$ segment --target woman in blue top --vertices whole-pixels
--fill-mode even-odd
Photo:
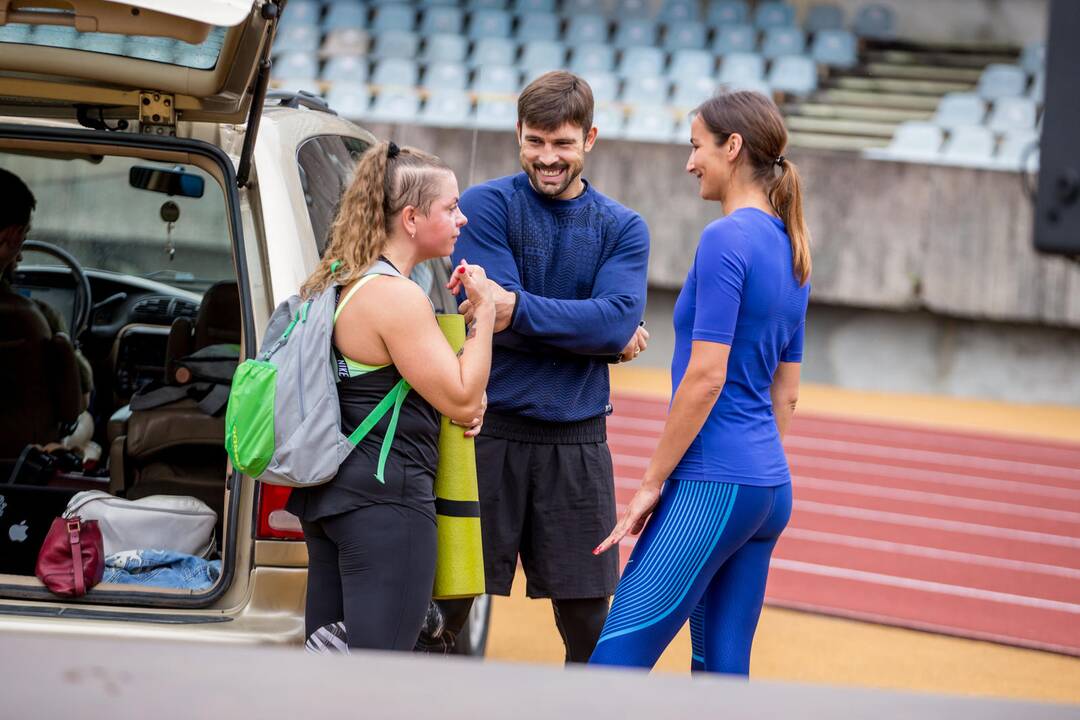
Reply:
[[[770,555],[791,511],[791,478],[781,441],[792,416],[797,396],[810,271],[809,236],[803,217],[800,182],[796,167],[783,157],[788,135],[775,103],[760,94],[746,91],[718,95],[695,111],[687,171],[698,178],[700,197],[721,202],[726,216],[706,227],[673,314],[676,338],[672,367],[673,398],[663,433],[639,489],[616,527],[594,552],[601,553],[616,545],[627,533],[638,534],[649,520],[628,561],[591,663],[651,667],[687,619],[691,622],[694,670],[748,675],[751,644],[763,601]]]

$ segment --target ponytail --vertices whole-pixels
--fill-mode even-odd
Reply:
[[[805,285],[811,274],[810,234],[804,218],[802,193],[800,176],[794,163],[782,157],[778,159],[782,171],[769,193],[769,200],[785,225],[790,239],[794,274],[801,285]]]

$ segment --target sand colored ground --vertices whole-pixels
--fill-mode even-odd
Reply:
[[[765,607],[756,637],[751,669],[752,678],[1080,703],[1080,659],[1061,655],[775,608]],[[801,389],[800,409],[856,417],[1080,442],[1080,409],[854,391],[811,385]],[[550,602],[524,598],[524,578],[520,572],[511,598],[495,598],[488,657],[501,660],[542,663],[562,663],[563,648],[554,624]],[[631,367],[616,367],[612,381],[616,389],[665,395],[671,391],[665,372]],[[689,635],[685,627],[658,663],[657,672],[688,672],[690,651]]]

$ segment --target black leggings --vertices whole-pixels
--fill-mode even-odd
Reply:
[[[344,621],[349,647],[409,651],[413,649],[424,621],[434,579],[437,539],[435,522],[419,512],[395,505],[384,504],[365,507],[316,521],[302,523],[309,556],[308,582],[305,621],[308,638],[320,627]]]

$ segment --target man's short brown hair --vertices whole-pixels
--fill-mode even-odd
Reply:
[[[553,131],[568,123],[581,127],[586,135],[592,127],[594,106],[592,89],[584,79],[570,72],[561,70],[546,73],[532,81],[520,94],[518,100],[518,122],[543,131]]]

